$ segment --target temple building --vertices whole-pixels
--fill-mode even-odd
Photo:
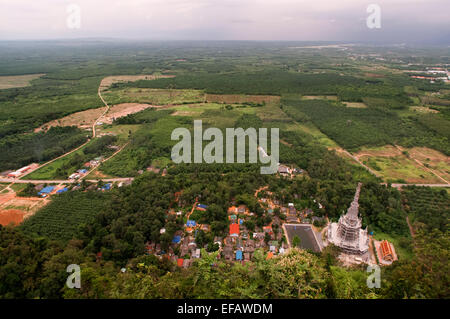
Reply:
[[[388,241],[384,240],[383,240],[380,245],[381,252],[381,256],[383,260],[391,262],[393,261],[395,256],[390,243]]]
[[[338,223],[332,223],[328,229],[328,241],[342,249],[345,253],[359,255],[367,253],[369,246],[369,239],[367,229],[363,230],[362,227],[362,219],[358,216],[359,210],[359,206],[358,202],[362,184],[358,183],[354,199],[347,211],[345,215],[341,216]]]

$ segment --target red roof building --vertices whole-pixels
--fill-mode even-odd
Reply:
[[[177,263],[177,264],[179,267],[183,267],[184,259],[182,258],[178,258]]]
[[[239,236],[239,232],[240,232],[239,228],[239,224],[230,224],[230,236]]]
[[[385,240],[381,242],[380,247],[381,249],[382,259],[389,261],[393,261],[394,257],[393,250],[392,252],[391,244],[387,241]]]

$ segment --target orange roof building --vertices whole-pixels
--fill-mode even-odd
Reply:
[[[239,228],[239,224],[230,224],[230,236],[237,236],[235,237],[239,236],[240,231]]]
[[[269,252],[267,255],[266,260],[273,258],[273,252]]]
[[[387,240],[383,240],[380,245],[382,258],[383,259],[387,261],[393,261],[394,257],[394,254],[392,250],[391,245]]]

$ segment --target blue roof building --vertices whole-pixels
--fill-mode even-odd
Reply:
[[[241,260],[242,262],[243,257],[242,252],[241,250],[237,250],[236,253],[236,260]]]
[[[187,220],[186,225],[188,227],[194,227],[196,226],[196,222],[193,220]]]
[[[107,183],[109,184],[105,184],[102,188],[102,190],[110,190],[112,185],[111,183]]]
[[[39,195],[48,194],[52,192],[54,188],[54,186],[48,186],[44,188],[37,194]]]
[[[63,193],[68,191],[68,188],[64,188],[59,190],[55,193]]]
[[[197,208],[204,209],[206,210],[208,206],[203,204],[197,204]]]
[[[174,236],[174,239],[173,237],[172,243],[179,243],[181,240],[181,236]]]

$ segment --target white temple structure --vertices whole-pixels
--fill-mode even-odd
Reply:
[[[362,184],[358,183],[354,199],[347,211],[345,215],[341,216],[338,223],[332,223],[328,228],[328,241],[342,249],[345,253],[359,255],[367,253],[369,246],[369,239],[367,229],[363,230],[361,227],[362,223],[361,219],[358,215],[359,211],[359,206],[358,202]]]

